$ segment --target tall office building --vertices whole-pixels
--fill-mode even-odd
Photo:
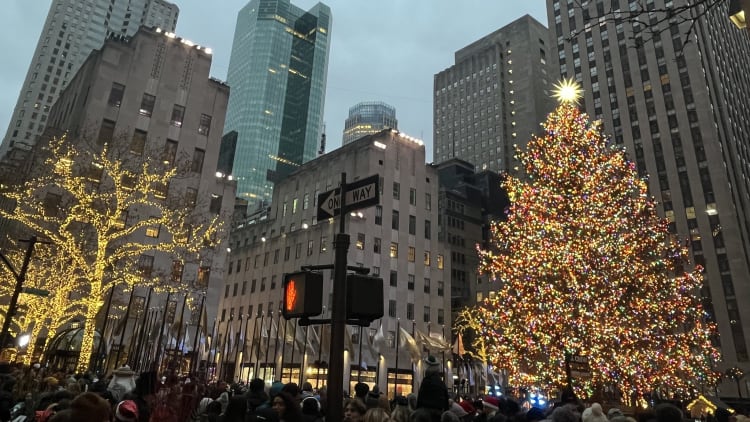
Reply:
[[[93,52],[80,68],[51,110],[44,136],[54,136],[67,131],[69,141],[102,145],[106,143],[124,143],[129,163],[137,163],[149,154],[160,154],[165,163],[178,163],[190,169],[172,180],[163,194],[165,202],[179,200],[180,206],[192,208],[196,215],[208,220],[217,217],[229,225],[235,202],[235,183],[217,172],[221,154],[224,120],[229,94],[229,86],[209,76],[212,58],[210,50],[164,31],[143,28],[130,39],[109,38],[102,48]],[[166,252],[151,251],[140,256],[139,262],[142,272],[180,283],[195,303],[204,302],[208,321],[214,319],[227,255],[226,244],[202,251],[199,259],[175,265],[174,257]],[[174,322],[181,318],[175,313],[184,310],[192,325],[188,330],[194,340],[198,309],[183,309],[183,297],[150,291],[145,287],[136,287],[133,294],[143,302],[149,297],[151,306],[169,310],[165,318]],[[171,234],[157,229],[138,232],[134,239],[148,244],[172,242]],[[150,216],[151,209],[132,207],[123,211],[129,226]],[[131,314],[126,332],[130,333],[135,320]],[[118,303],[128,303],[127,295],[123,293]],[[194,342],[185,347],[193,351]],[[131,344],[131,338],[127,338],[126,344]]]
[[[238,14],[228,73],[228,82],[232,89],[229,105],[226,130],[238,132],[236,155],[234,159],[234,176],[238,183],[238,196],[249,201],[251,207],[270,201],[274,182],[279,181],[303,163],[316,157],[323,124],[323,112],[327,73],[331,19],[330,9],[320,2],[307,12],[291,4],[289,0],[251,0]]]
[[[176,5],[163,0],[53,0],[51,5],[5,136],[0,147],[0,157],[17,144],[27,149],[35,144],[36,138],[44,129],[51,107],[91,52],[102,47],[106,38],[111,35],[133,36],[140,26],[157,27],[174,32],[179,11]]]
[[[642,175],[648,176],[650,192],[658,203],[659,212],[669,220],[670,231],[690,243],[694,262],[704,267],[705,287],[701,290],[708,317],[717,322],[720,335],[717,341],[724,356],[719,369],[736,366],[750,371],[748,348],[750,321],[750,195],[750,75],[746,58],[750,56],[750,40],[744,32],[732,26],[724,3],[699,20],[683,22],[676,18],[660,23],[657,13],[646,16],[648,23],[598,21],[596,17],[608,10],[631,10],[641,6],[633,0],[587,2],[587,7],[576,6],[572,0],[548,0],[548,16],[554,35],[559,72],[582,82],[584,93],[582,106],[593,118],[602,119],[605,131],[612,135],[614,143],[625,147]],[[649,0],[646,5],[657,10],[681,7],[686,1]],[[683,46],[682,35],[694,24],[694,40]],[[644,25],[671,25],[648,42],[654,29]]]
[[[349,117],[346,119],[343,134],[343,144],[347,144],[364,136],[379,132],[384,129],[398,129],[398,122],[396,118],[396,112],[395,108],[383,102],[371,101],[356,104],[349,109]]]
[[[325,384],[329,350],[330,332],[327,325],[299,327],[289,321],[286,334],[277,335],[280,326],[284,331],[284,320],[278,315],[282,304],[283,274],[298,271],[303,266],[334,263],[333,241],[338,229],[338,219],[316,220],[318,194],[334,189],[339,183],[342,171],[350,182],[376,174],[380,175],[380,205],[363,209],[347,217],[347,230],[351,237],[347,265],[370,269],[370,274],[382,276],[384,287],[384,316],[369,327],[349,327],[350,341],[345,342],[346,350],[334,351],[345,356],[344,389],[351,391],[358,380],[380,388],[392,399],[395,393],[406,395],[420,382],[419,372],[415,373],[406,347],[399,347],[400,329],[419,338],[447,338],[450,334],[450,262],[444,258],[443,243],[438,240],[438,174],[434,167],[425,164],[425,147],[421,142],[392,130],[385,131],[361,138],[305,164],[283,181],[275,185],[269,215],[250,218],[233,230],[230,240],[231,254],[216,326],[220,345],[218,359],[222,377],[245,380],[259,376],[268,381],[297,382],[307,381],[319,386]],[[325,270],[322,295],[327,317],[332,305],[333,270]],[[370,345],[378,331],[382,336],[378,353]],[[229,338],[242,340],[237,347]],[[361,348],[359,338],[365,339]],[[417,354],[423,350],[417,345]]]
[[[514,143],[523,146],[532,134],[540,131],[540,124],[553,106],[548,93],[549,86],[557,80],[557,73],[550,69],[549,32],[546,27],[527,15],[455,52],[455,64],[434,76],[434,112],[433,116],[434,162],[442,162],[455,157],[474,164],[478,170],[489,170],[500,172],[514,168]]]

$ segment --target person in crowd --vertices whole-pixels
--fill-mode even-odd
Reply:
[[[95,393],[87,392],[79,395],[71,402],[70,411],[70,420],[75,421],[106,422],[110,422],[112,413],[110,403]]]
[[[409,409],[408,402],[407,398],[403,396],[397,396],[394,401],[394,405],[391,417],[394,422],[409,422],[411,414],[411,410]]]
[[[247,409],[247,402],[246,398],[240,395],[235,395],[230,399],[226,409],[221,419],[222,422],[244,422],[246,417]]]
[[[360,399],[355,398],[348,400],[344,408],[344,422],[363,422],[363,418],[367,410],[365,405]]]
[[[363,422],[389,422],[390,420],[389,414],[383,409],[379,407],[375,407],[367,410],[363,418]]]
[[[417,409],[424,408],[439,416],[444,412],[449,410],[449,400],[447,388],[443,380],[440,368],[440,364],[434,356],[429,356],[425,361],[425,376],[421,383],[417,397]]]
[[[303,419],[306,422],[323,422],[323,417],[321,411],[321,407],[319,402],[314,396],[309,396],[302,399],[301,404]]]
[[[284,392],[280,392],[273,398],[272,407],[278,416],[279,422],[302,422],[302,417],[301,408],[298,402],[290,395]]]
[[[269,400],[268,394],[264,390],[265,384],[263,380],[259,378],[255,378],[249,382],[249,389],[246,395],[247,404],[247,408],[248,412],[253,413],[260,407]]]
[[[663,403],[655,406],[654,411],[657,422],[682,422],[683,418],[683,413],[679,408],[674,405],[667,403]]]
[[[358,399],[366,405],[367,401],[367,396],[370,389],[368,384],[360,382],[355,384],[354,389],[355,393],[354,398]]]
[[[116,405],[115,410],[114,420],[117,422],[138,422],[138,411],[137,406],[135,402],[131,400],[123,400]]]

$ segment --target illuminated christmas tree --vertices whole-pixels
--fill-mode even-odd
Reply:
[[[113,141],[111,145],[88,145],[82,140],[72,142],[63,137],[52,139],[37,151],[35,174],[18,184],[0,185],[0,196],[15,203],[13,210],[0,207],[0,217],[19,223],[32,233],[47,241],[56,258],[47,266],[64,265],[65,269],[50,274],[54,279],[36,286],[58,290],[48,300],[32,299],[28,301],[29,317],[34,317],[42,306],[56,306],[67,311],[69,318],[75,316],[74,309],[84,316],[84,331],[77,371],[87,371],[93,350],[97,316],[106,301],[105,294],[117,285],[151,285],[157,293],[168,287],[172,292],[190,288],[177,284],[165,287],[170,279],[170,269],[163,271],[143,264],[153,264],[155,255],[163,257],[181,272],[185,262],[199,260],[200,256],[218,245],[223,234],[223,218],[218,215],[207,216],[193,200],[186,199],[184,191],[169,186],[184,175],[181,169],[190,164],[163,160],[158,153],[139,155],[131,153],[128,143]],[[59,325],[61,319],[53,316],[52,325]],[[44,277],[44,271],[36,271],[37,276]]]
[[[517,152],[524,171],[524,179],[509,177],[504,184],[512,203],[506,221],[495,223],[491,230],[491,248],[480,251],[480,270],[500,285],[498,295],[462,312],[459,322],[477,332],[482,344],[475,345],[493,366],[507,371],[510,385],[553,388],[567,385],[566,357],[587,358],[591,376],[574,380],[573,385],[582,396],[590,395],[596,386],[616,386],[626,400],[632,395],[661,389],[675,395],[692,394],[696,386],[715,383],[717,374],[711,369],[719,356],[711,341],[717,330],[708,322],[699,297],[702,268],[690,268],[688,251],[669,233],[668,222],[658,217],[653,199],[648,195],[647,182],[639,178],[634,164],[627,160],[624,150],[609,144],[598,122],[592,122],[574,104],[579,94],[572,82],[559,85],[557,96],[562,102],[546,119],[543,136],[532,137],[526,150]]]

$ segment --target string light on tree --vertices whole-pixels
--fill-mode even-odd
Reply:
[[[126,141],[90,148],[84,143],[70,142],[64,137],[51,139],[43,148],[38,148],[40,161],[35,167],[40,171],[21,184],[0,187],[0,196],[16,204],[15,210],[0,208],[0,217],[17,222],[49,241],[57,254],[67,267],[67,291],[79,293],[64,297],[83,314],[84,328],[77,368],[79,372],[87,371],[93,349],[97,315],[105,303],[104,296],[114,285],[155,285],[154,291],[187,289],[187,286],[159,287],[158,283],[169,276],[151,270],[145,271],[141,258],[160,256],[182,263],[188,260],[197,260],[218,245],[223,233],[222,219],[217,215],[207,218],[192,204],[186,204],[183,195],[168,187],[179,175],[180,162],[172,165],[152,156],[133,156]],[[158,234],[145,241],[143,234],[155,228]]]
[[[616,386],[626,400],[646,391],[661,390],[677,396],[690,396],[698,386],[713,384],[718,379],[713,367],[720,357],[711,341],[717,329],[708,319],[698,295],[703,282],[701,266],[690,268],[688,250],[669,233],[668,222],[658,216],[645,180],[639,178],[634,164],[626,159],[622,149],[609,144],[598,123],[594,123],[574,105],[580,94],[573,81],[562,81],[555,96],[562,102],[547,118],[542,136],[533,137],[518,155],[528,179],[508,177],[504,184],[512,203],[505,221],[492,224],[490,248],[479,250],[481,271],[500,283],[498,294],[461,313],[460,329],[473,329],[489,364],[506,371],[512,386],[562,387],[567,383],[565,365],[567,355],[586,356],[591,369],[591,378],[573,382],[580,395],[587,396],[598,386]]]

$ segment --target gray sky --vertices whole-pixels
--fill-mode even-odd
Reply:
[[[427,162],[432,161],[432,97],[433,75],[452,65],[455,51],[526,14],[530,14],[546,26],[545,0],[335,0],[327,0],[333,14],[325,112],[328,151],[340,146],[344,121],[348,115],[349,107],[361,101],[383,101],[395,107],[400,130],[425,141],[427,148]],[[4,135],[50,4],[51,0],[3,0],[3,15],[0,19],[0,39],[5,40],[4,65],[0,67],[0,134]],[[171,0],[180,6],[177,35],[214,49],[211,75],[225,81],[237,11],[248,2],[244,0]],[[306,10],[318,2],[311,0],[291,0],[294,4]]]

